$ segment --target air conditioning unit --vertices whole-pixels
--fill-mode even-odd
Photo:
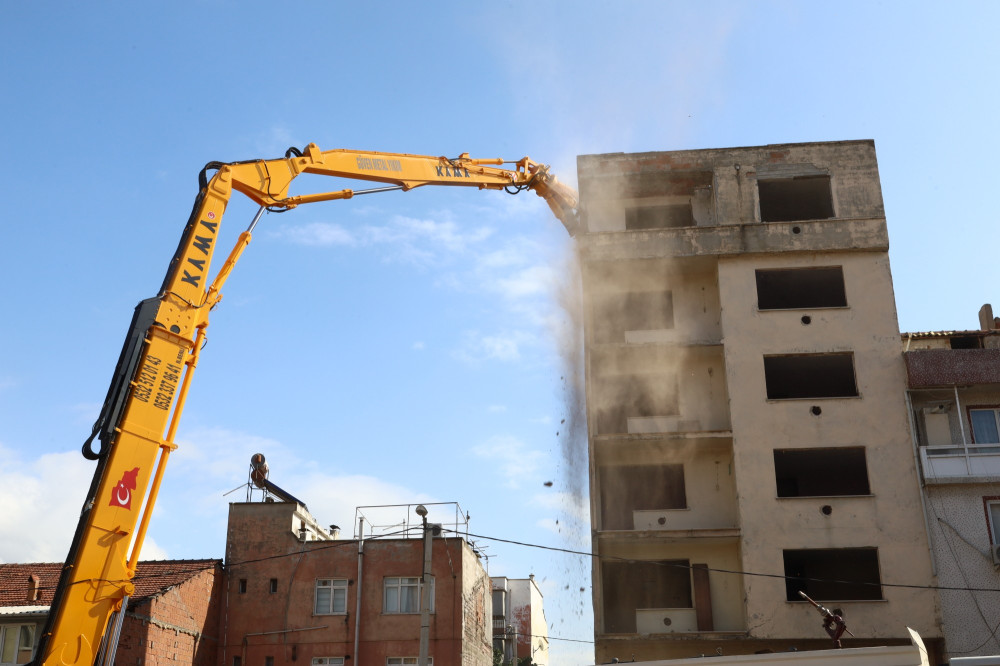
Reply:
[[[994,566],[1000,566],[1000,544],[992,544],[991,546],[992,558]]]

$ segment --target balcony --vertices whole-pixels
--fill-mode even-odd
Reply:
[[[964,445],[959,444],[948,446],[920,446],[921,463],[925,479],[929,483],[981,482],[990,479],[1000,479],[1000,444],[972,444]]]

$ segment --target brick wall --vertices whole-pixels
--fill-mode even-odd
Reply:
[[[130,607],[124,622],[116,658],[116,666],[215,666],[217,657],[219,610],[222,578],[220,567],[195,574],[183,582]]]

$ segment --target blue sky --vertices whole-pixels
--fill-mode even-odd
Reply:
[[[156,292],[196,192],[198,171],[206,162],[280,156],[290,145],[516,159],[528,154],[574,184],[576,155],[871,138],[876,142],[888,222],[899,319],[902,331],[975,328],[978,307],[993,299],[999,50],[993,34],[1000,10],[986,2],[698,2],[294,3],[203,1],[148,6],[140,3],[17,3],[6,6],[0,68],[4,203],[0,383],[0,561],[55,560],[64,556],[92,470],[77,451],[101,405],[134,304]],[[222,557],[228,491],[245,481],[249,455],[260,450],[271,460],[272,480],[305,500],[321,523],[351,524],[356,505],[457,500],[472,516],[472,532],[557,547],[586,549],[588,528],[572,495],[585,442],[566,439],[566,374],[560,346],[572,324],[559,298],[573,284],[566,233],[535,196],[427,188],[310,206],[265,218],[217,307],[150,534],[147,557]],[[489,546],[491,574],[541,579],[552,637],[591,639],[589,562],[495,543]],[[593,658],[588,644],[552,640],[553,664],[583,664]],[[253,207],[235,200],[224,220],[231,239],[247,225]]]

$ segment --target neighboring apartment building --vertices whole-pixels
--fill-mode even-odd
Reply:
[[[962,589],[1000,590],[1000,402],[1000,331],[989,304],[980,311],[981,330],[903,334],[903,347],[908,376],[909,398],[924,487],[924,514],[930,537],[938,583],[945,588],[940,592],[943,621],[948,656],[956,658],[1000,654],[1000,638],[995,634],[1000,615],[1000,593]]]
[[[942,645],[936,592],[892,585],[929,585],[933,578],[905,401],[905,379],[888,257],[888,237],[873,141],[849,141],[729,149],[581,156],[578,160],[581,201],[588,215],[577,241],[583,281],[586,379],[594,564],[595,647],[597,662],[657,659],[829,647],[818,613],[798,596],[800,591],[842,610],[856,646],[910,644],[908,625],[923,635],[934,661]]]
[[[503,654],[504,662],[516,664],[518,660],[530,657],[532,662],[538,666],[548,666],[549,662],[547,625],[543,607],[543,596],[533,574],[527,579],[511,579],[504,577],[492,577],[493,646]]]
[[[170,664],[174,666],[216,666],[219,610],[218,602],[221,585],[221,560],[168,560],[139,562],[134,580],[135,590],[128,605],[115,661],[120,666],[151,666]],[[0,564],[0,665],[23,664],[33,659],[63,565],[56,563],[27,563],[23,564]]]
[[[418,663],[421,626],[420,598],[423,567],[423,544],[419,529],[409,538],[334,539],[334,531],[321,528],[303,505],[293,502],[231,503],[226,552],[227,587],[224,593],[220,666],[393,666]],[[491,583],[477,555],[462,538],[443,532],[432,539],[430,596],[429,655],[434,666],[492,666]]]

